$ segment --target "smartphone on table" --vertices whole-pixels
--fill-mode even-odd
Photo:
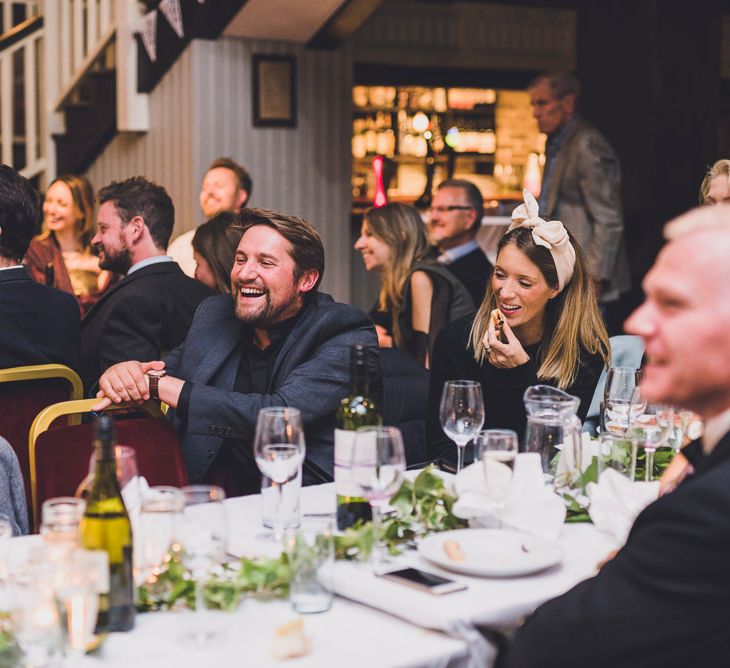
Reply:
[[[380,577],[435,595],[441,595],[464,590],[468,587],[465,583],[449,579],[439,575],[410,567],[378,573]]]

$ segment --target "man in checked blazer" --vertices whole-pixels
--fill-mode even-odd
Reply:
[[[618,158],[608,142],[600,132],[577,114],[579,83],[575,77],[566,73],[546,73],[537,77],[529,87],[533,112],[541,132],[547,133],[546,160],[539,202],[540,216],[548,220],[553,219],[562,221],[574,236],[587,256],[589,269],[596,284],[599,300],[603,304],[614,302],[631,287],[629,266],[625,246],[623,217],[620,193],[620,166]]]

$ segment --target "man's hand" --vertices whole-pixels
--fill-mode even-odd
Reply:
[[[140,404],[149,399],[149,389],[146,374],[148,370],[162,370],[166,365],[161,361],[154,361],[143,363],[135,361],[129,361],[116,364],[109,368],[101,377],[99,381],[100,391],[96,394],[100,401],[91,408],[95,411],[103,410],[114,403],[126,402]]]

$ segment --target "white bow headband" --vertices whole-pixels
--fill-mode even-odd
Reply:
[[[573,275],[575,263],[575,251],[564,226],[560,221],[554,220],[548,222],[539,217],[538,203],[528,189],[523,189],[524,204],[515,208],[511,217],[512,221],[508,228],[507,232],[520,227],[532,228],[532,236],[535,243],[548,249],[555,263],[559,291],[562,291]]]

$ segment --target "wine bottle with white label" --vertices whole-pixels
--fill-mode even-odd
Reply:
[[[371,510],[368,501],[360,495],[358,488],[351,480],[350,465],[356,430],[361,427],[381,425],[382,421],[377,405],[369,396],[368,369],[369,346],[354,344],[351,349],[350,394],[342,400],[337,412],[334,444],[334,474],[337,499],[337,524],[339,531],[354,525],[358,520],[371,521]]]
[[[81,524],[82,545],[89,550],[103,550],[108,554],[109,574],[108,594],[100,595],[99,608],[96,632],[128,631],[134,627],[135,612],[133,594],[132,551],[132,530],[129,516],[122,497],[116,473],[113,419],[107,415],[102,415],[97,418],[94,426],[95,466],[93,483],[86,500],[86,509]]]

